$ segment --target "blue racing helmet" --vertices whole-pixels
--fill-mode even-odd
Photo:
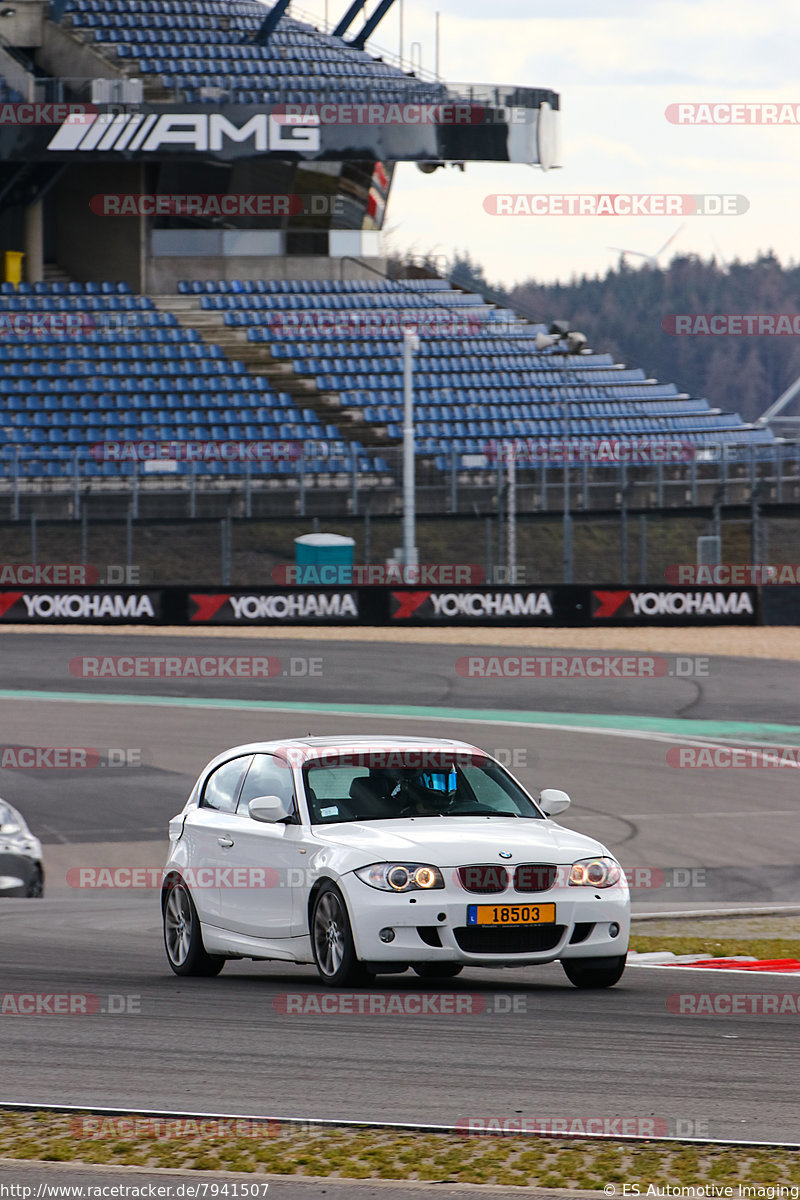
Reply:
[[[426,772],[420,775],[419,780],[420,784],[428,790],[448,794],[457,791],[457,777],[455,767],[451,767],[449,773],[441,772]]]

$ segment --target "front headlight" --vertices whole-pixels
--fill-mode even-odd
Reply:
[[[604,888],[612,886],[619,882],[622,872],[618,863],[610,857],[600,857],[577,861],[571,868],[569,875],[569,886],[585,886],[597,888]]]
[[[436,867],[424,864],[390,862],[375,864],[358,869],[354,872],[363,882],[377,889],[390,892],[406,892],[418,890],[425,891],[444,888],[444,881],[440,871]]]

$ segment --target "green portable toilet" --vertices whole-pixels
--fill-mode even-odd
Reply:
[[[306,580],[310,583],[350,583],[354,557],[355,539],[335,534],[313,533],[295,538],[295,561],[299,571],[298,582]]]

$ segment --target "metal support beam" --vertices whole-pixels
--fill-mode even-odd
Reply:
[[[517,506],[515,449],[512,445],[507,452],[507,545],[506,564],[508,571],[509,582],[516,584],[517,558]]]
[[[266,46],[285,11],[289,6],[291,0],[278,0],[270,11],[256,33],[253,39],[254,43],[259,45]]]
[[[353,516],[357,516],[359,511],[358,504],[358,452],[357,448],[354,444],[350,446],[351,488],[351,511]]]
[[[562,582],[570,585],[573,581],[573,545],[570,494],[570,472],[571,462],[568,450],[563,463],[562,553]],[[570,436],[570,398],[566,393],[568,385],[567,374],[567,360],[565,356],[564,361],[564,393],[562,401],[562,425],[565,445],[569,448]]]
[[[43,217],[43,204],[41,200],[37,200],[25,207],[23,220],[25,257],[25,277],[28,283],[40,282],[43,278],[44,250]]]
[[[367,40],[372,35],[382,19],[389,11],[396,0],[381,0],[371,17],[369,17],[356,37],[351,40],[349,44],[355,48],[363,50]]]
[[[780,414],[800,392],[800,377],[798,377],[778,398],[773,404],[768,407],[760,417],[756,419],[755,426],[762,427],[768,425],[770,421]]]
[[[419,348],[419,337],[406,330],[403,341],[404,393],[403,437],[403,563],[406,567],[418,565],[418,550],[416,544],[415,452],[415,438],[413,392],[413,376],[414,354]]]
[[[351,25],[357,15],[365,6],[366,0],[353,0],[353,2],[333,31],[332,36],[339,37],[343,37],[344,34]]]

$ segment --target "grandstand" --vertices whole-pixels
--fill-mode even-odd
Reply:
[[[494,160],[557,164],[555,128],[559,97],[545,88],[447,86],[367,52],[361,38],[320,30],[256,0],[58,0],[18,0],[0,54],[5,99],[97,101],[85,119],[0,133],[3,168],[0,210],[3,250],[26,252],[25,279],[0,286],[0,464],[4,478],[33,491],[77,485],[124,490],[131,476],[151,489],[180,486],[185,475],[236,486],[243,475],[268,489],[350,487],[353,476],[369,488],[397,490],[402,411],[404,329],[420,333],[415,372],[416,454],[432,478],[462,472],[472,485],[492,487],[496,464],[490,446],[511,439],[595,436],[681,438],[701,447],[724,444],[743,454],[774,454],[774,434],[596,351],[565,355],[536,342],[549,323],[527,319],[426,270],[414,278],[389,278],[378,241],[396,160],[415,161],[428,172],[450,164]],[[259,217],[190,215],[184,209],[129,217],[97,215],[95,199],[110,194],[175,193],[253,193],[327,196],[320,210]],[[139,464],[98,455],[98,444],[172,442],[292,442],[298,452],[253,463],[181,460]],[[381,105],[382,120],[320,121],[321,105]],[[393,125],[384,114],[395,104],[441,106],[433,123]],[[112,107],[98,101],[111,80],[121,88],[141,83],[141,100]],[[282,105],[303,106],[306,125],[286,124]],[[453,124],[443,106],[470,105],[467,123]],[[260,132],[262,114],[278,115],[279,131]]]
[[[185,102],[217,102],[223,98],[237,104],[305,104],[326,101],[348,103],[365,101],[435,103],[450,99],[445,86],[422,81],[336,38],[284,15],[267,45],[254,44],[253,39],[264,22],[265,8],[255,0],[213,0],[209,3],[197,3],[192,0],[134,0],[122,6],[115,0],[68,0],[62,16],[63,27],[73,29],[108,58],[122,61],[124,74],[142,75],[147,99],[162,99],[166,92]]]

